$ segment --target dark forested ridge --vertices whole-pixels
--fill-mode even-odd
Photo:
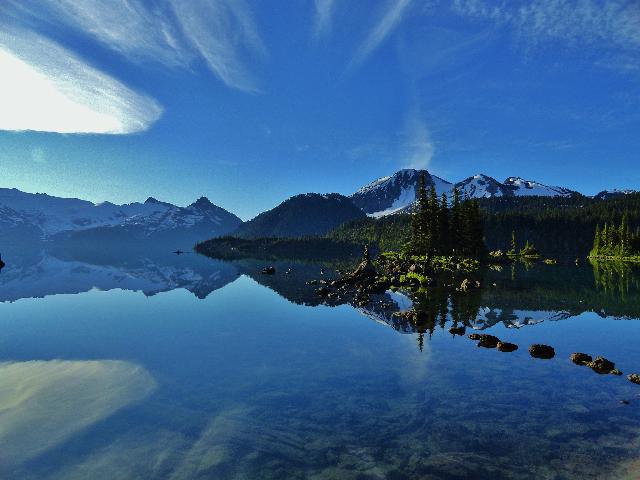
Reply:
[[[545,255],[567,255],[586,256],[592,248],[596,225],[618,225],[626,211],[628,218],[629,228],[634,231],[640,224],[640,192],[602,200],[578,195],[567,197],[523,197],[479,199],[478,203],[480,207],[484,229],[485,242],[489,250],[501,249],[506,251],[510,248],[511,234],[515,231],[519,249],[529,240]],[[411,215],[396,215],[379,219],[366,218],[344,224],[330,232],[329,236],[334,239],[360,243],[370,243],[378,245],[381,250],[397,250],[409,240],[411,233]]]

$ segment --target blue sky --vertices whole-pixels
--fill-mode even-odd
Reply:
[[[406,167],[420,167],[453,182],[479,172],[501,179],[515,175],[592,194],[606,188],[640,188],[640,5],[635,1],[558,0],[516,1],[323,0],[253,1],[236,0],[3,0],[0,15],[0,186],[119,203],[144,200],[149,195],[185,206],[201,195],[247,219],[294,194],[311,191],[350,193],[367,182]]]

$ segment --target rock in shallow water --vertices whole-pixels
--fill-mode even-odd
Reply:
[[[579,353],[574,353],[570,356],[570,360],[577,365],[586,365],[593,360],[591,356],[587,354],[577,352]]]
[[[639,384],[640,386],[640,375],[635,373],[627,376],[628,380],[632,382],[632,383]]]
[[[546,359],[552,359],[555,355],[555,351],[553,347],[547,345],[541,344],[535,344],[530,346],[529,351],[530,355],[535,358]]]
[[[518,349],[518,345],[512,343],[506,342],[501,342],[503,341],[497,343],[497,349],[502,352],[512,352]]]
[[[622,373],[615,369],[615,364],[602,356],[598,356],[596,359],[586,364],[589,367],[596,372],[600,374],[607,374],[611,373],[616,374],[620,374]]]

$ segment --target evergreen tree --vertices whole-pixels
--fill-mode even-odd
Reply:
[[[515,255],[517,252],[517,244],[515,230],[512,230],[511,235],[511,247],[508,253],[509,254]]]
[[[439,223],[440,239],[441,253],[450,253],[452,248],[451,243],[451,238],[449,214],[449,210],[448,201],[446,193],[443,193],[441,197],[441,202],[439,212]]]
[[[601,238],[601,234],[600,227],[599,223],[596,227],[596,228],[593,247],[590,253],[590,256],[598,256],[600,252]]]
[[[455,254],[460,254],[461,242],[460,233],[462,228],[461,207],[461,201],[459,189],[454,188],[453,195],[453,200],[450,215],[450,235],[451,251]]]
[[[421,174],[418,181],[418,185],[416,191],[416,201],[414,210],[412,214],[412,235],[410,245],[411,252],[417,254],[425,254],[427,250],[427,221],[429,214],[429,204],[427,194],[424,174]]]

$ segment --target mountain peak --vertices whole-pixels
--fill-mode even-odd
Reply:
[[[216,206],[205,196],[202,196],[199,198],[193,203],[190,205],[201,209],[209,209]]]

